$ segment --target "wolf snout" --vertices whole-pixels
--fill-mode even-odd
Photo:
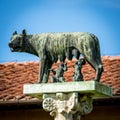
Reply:
[[[9,46],[11,51],[13,52],[13,44],[12,43],[8,43],[8,47]]]
[[[14,45],[12,43],[8,43],[8,46],[11,47]]]

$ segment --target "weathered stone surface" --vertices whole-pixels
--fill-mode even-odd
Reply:
[[[77,92],[81,94],[92,94],[92,97],[101,97],[112,96],[112,89],[109,87],[105,85],[95,81],[84,81],[79,82],[71,82],[57,83],[53,83],[43,84],[45,83],[39,84],[26,84],[24,85],[24,89],[23,93],[26,94],[30,95],[35,96],[37,97],[37,94],[39,98],[39,96],[46,93],[57,93],[62,92],[64,93]]]
[[[43,94],[43,109],[48,112],[50,112],[50,115],[54,117],[55,120],[80,120],[80,116],[83,115],[88,114],[92,111],[93,107],[92,103],[93,101],[91,95],[82,95],[76,92],[72,92],[74,93],[59,93],[47,94]]]
[[[36,97],[40,99],[43,99],[43,103],[42,105],[44,110],[51,113],[49,114],[54,117],[54,120],[80,120],[81,116],[81,115],[85,115],[90,113],[92,111],[93,107],[92,101],[93,103],[93,98],[100,97],[112,96],[112,89],[109,87],[98,82],[94,81],[84,81],[86,82],[80,81],[82,82],[67,82],[59,83],[35,84],[28,84],[24,85],[23,93],[29,95]]]

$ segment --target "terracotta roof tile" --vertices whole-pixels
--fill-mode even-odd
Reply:
[[[39,63],[37,62],[25,62],[21,63],[11,62],[7,62],[9,63],[0,64],[0,101],[5,101],[24,100],[32,100],[37,99],[29,96],[23,95],[22,90],[23,92],[23,84],[32,83],[36,83],[38,78],[38,73]],[[104,71],[101,78],[100,82],[107,85],[112,87],[114,90],[114,95],[120,95],[120,56],[105,56],[101,58],[104,66]],[[95,72],[91,66],[87,63],[83,66],[82,72],[84,77],[84,80],[92,80],[95,76]],[[74,59],[71,61],[66,60],[68,68],[64,75],[66,82],[68,81],[72,81],[72,78],[74,69],[75,59]],[[52,68],[56,69],[59,64],[59,62],[54,64]],[[52,73],[49,74],[52,75]]]

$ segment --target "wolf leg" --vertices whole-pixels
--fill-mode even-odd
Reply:
[[[41,60],[39,64],[39,74],[38,83],[42,83],[44,73],[45,69],[46,58],[41,58]],[[41,64],[40,65],[40,63],[41,63]]]
[[[53,63],[46,57],[48,56],[44,56],[44,58],[42,58],[40,62],[41,62],[41,64],[39,68],[39,76],[38,83],[47,83],[48,82],[49,72],[50,74],[50,69]]]
[[[46,61],[44,68],[46,68],[44,70],[42,83],[47,83],[48,81],[50,70],[53,63],[47,58]]]

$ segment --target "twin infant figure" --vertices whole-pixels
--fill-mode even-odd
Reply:
[[[67,63],[60,63],[58,68],[54,70],[55,69],[49,69],[52,71],[53,75],[50,79],[51,83],[58,82],[65,82],[64,76],[64,72],[67,71]],[[74,81],[83,81],[83,76],[81,71],[83,64],[84,66],[86,62],[85,59],[78,59],[80,60],[76,61],[74,68],[73,82]]]

